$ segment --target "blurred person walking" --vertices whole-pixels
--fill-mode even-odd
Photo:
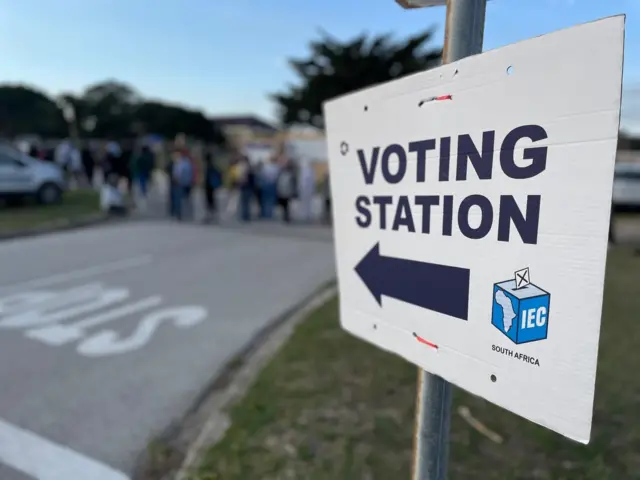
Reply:
[[[127,211],[126,205],[122,193],[118,188],[118,177],[115,173],[111,173],[105,178],[103,183],[100,188],[100,201],[101,209],[106,212],[113,215],[125,215]]]
[[[254,193],[256,179],[255,174],[252,170],[249,160],[245,157],[241,156],[236,166],[237,170],[237,179],[239,199],[238,211],[239,219],[244,222],[249,222],[251,219],[251,203]]]
[[[175,214],[176,218],[180,221],[184,218],[193,219],[192,193],[194,182],[194,170],[192,160],[181,150],[176,150],[174,159],[172,175],[176,184],[173,189]]]
[[[254,174],[257,180],[254,186],[254,194],[258,205],[259,213],[259,218],[266,218],[264,205],[263,202],[262,174],[264,166],[263,162],[259,161],[253,168]]]
[[[171,217],[177,217],[177,203],[176,201],[178,184],[174,177],[173,171],[176,160],[176,155],[174,150],[169,156],[164,168],[167,184],[167,214]]]
[[[272,219],[274,214],[274,209],[276,205],[278,194],[277,184],[280,171],[280,167],[278,164],[278,159],[274,157],[262,167],[260,174],[259,182],[261,186],[261,217],[267,219]]]
[[[277,185],[277,203],[282,208],[283,214],[283,219],[285,223],[291,223],[291,203],[296,191],[296,179],[294,167],[292,163],[286,159],[281,159],[281,169],[278,176]]]
[[[206,152],[204,157],[205,175],[204,185],[206,206],[206,215],[205,222],[209,222],[217,218],[217,191],[222,185],[222,174],[215,164],[212,152]]]
[[[106,143],[104,150],[104,155],[102,161],[102,169],[105,182],[110,175],[114,175],[118,177],[117,181],[119,181],[119,174],[118,167],[119,157],[121,152],[119,146],[116,142],[110,142]]]
[[[298,184],[300,207],[300,216],[303,221],[307,222],[313,220],[313,202],[315,194],[316,186],[315,171],[308,161],[303,161],[300,166],[299,182]]]
[[[71,144],[70,139],[66,138],[59,143],[55,148],[54,153],[54,162],[64,169],[67,170],[70,157]]]
[[[83,165],[84,173],[88,182],[91,187],[94,187],[95,161],[94,155],[90,145],[87,142],[81,150],[81,160]]]
[[[71,143],[68,152],[68,162],[67,162],[70,181],[70,187],[73,189],[77,189],[82,186],[84,178],[84,170],[81,153],[75,144]]]
[[[126,195],[130,195],[132,193],[133,181],[132,165],[134,157],[134,146],[132,140],[127,140],[123,142],[123,146],[121,154],[120,167],[123,187]]]
[[[149,183],[155,166],[155,156],[148,145],[144,144],[141,148],[140,152],[133,157],[131,168],[133,177],[138,187],[141,196],[144,202],[147,199]]]
[[[55,147],[54,154],[54,162],[65,172],[65,176],[67,179],[70,175],[71,152],[73,147],[69,138],[65,138]]]
[[[232,157],[228,169],[228,183],[227,194],[224,208],[222,210],[224,213],[224,217],[227,218],[240,210],[240,186],[243,180],[245,173],[245,167],[242,161],[242,156],[236,152]]]

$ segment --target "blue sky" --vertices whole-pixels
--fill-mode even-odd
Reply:
[[[29,83],[54,94],[64,91],[80,91],[86,85],[109,78],[127,81],[146,97],[161,98],[199,108],[211,114],[255,113],[267,118],[274,118],[274,107],[266,95],[295,80],[286,63],[287,57],[305,55],[307,42],[316,36],[319,26],[341,39],[348,39],[365,30],[374,33],[392,32],[399,37],[435,26],[434,46],[443,43],[444,7],[404,11],[392,0],[183,0],[179,2],[172,0],[0,0],[0,81]],[[491,0],[488,5],[484,49],[490,49],[580,23],[620,13],[627,13],[623,123],[640,131],[640,0]]]

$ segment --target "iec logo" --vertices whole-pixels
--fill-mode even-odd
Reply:
[[[493,293],[492,324],[513,342],[519,344],[547,339],[550,299],[550,294],[530,282],[529,267],[515,272],[515,279],[494,284]]]

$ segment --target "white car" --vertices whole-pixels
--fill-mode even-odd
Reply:
[[[65,189],[65,178],[64,173],[58,165],[31,157],[10,146],[0,144],[0,200],[20,199],[33,196],[40,204],[51,204],[59,202]]]
[[[616,163],[615,168],[613,190],[613,207],[617,210],[640,210],[640,164],[636,163]]]

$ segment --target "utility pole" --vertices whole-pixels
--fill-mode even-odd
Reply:
[[[449,451],[449,438],[451,415],[451,402],[452,385],[438,376],[419,369],[418,378],[415,433],[414,435],[413,480],[443,480],[447,478]],[[486,6],[486,0],[446,0],[446,11],[445,38],[443,54],[443,63],[450,63],[482,52]],[[417,8],[436,5],[445,3],[441,1],[417,0],[397,0],[404,8]]]

